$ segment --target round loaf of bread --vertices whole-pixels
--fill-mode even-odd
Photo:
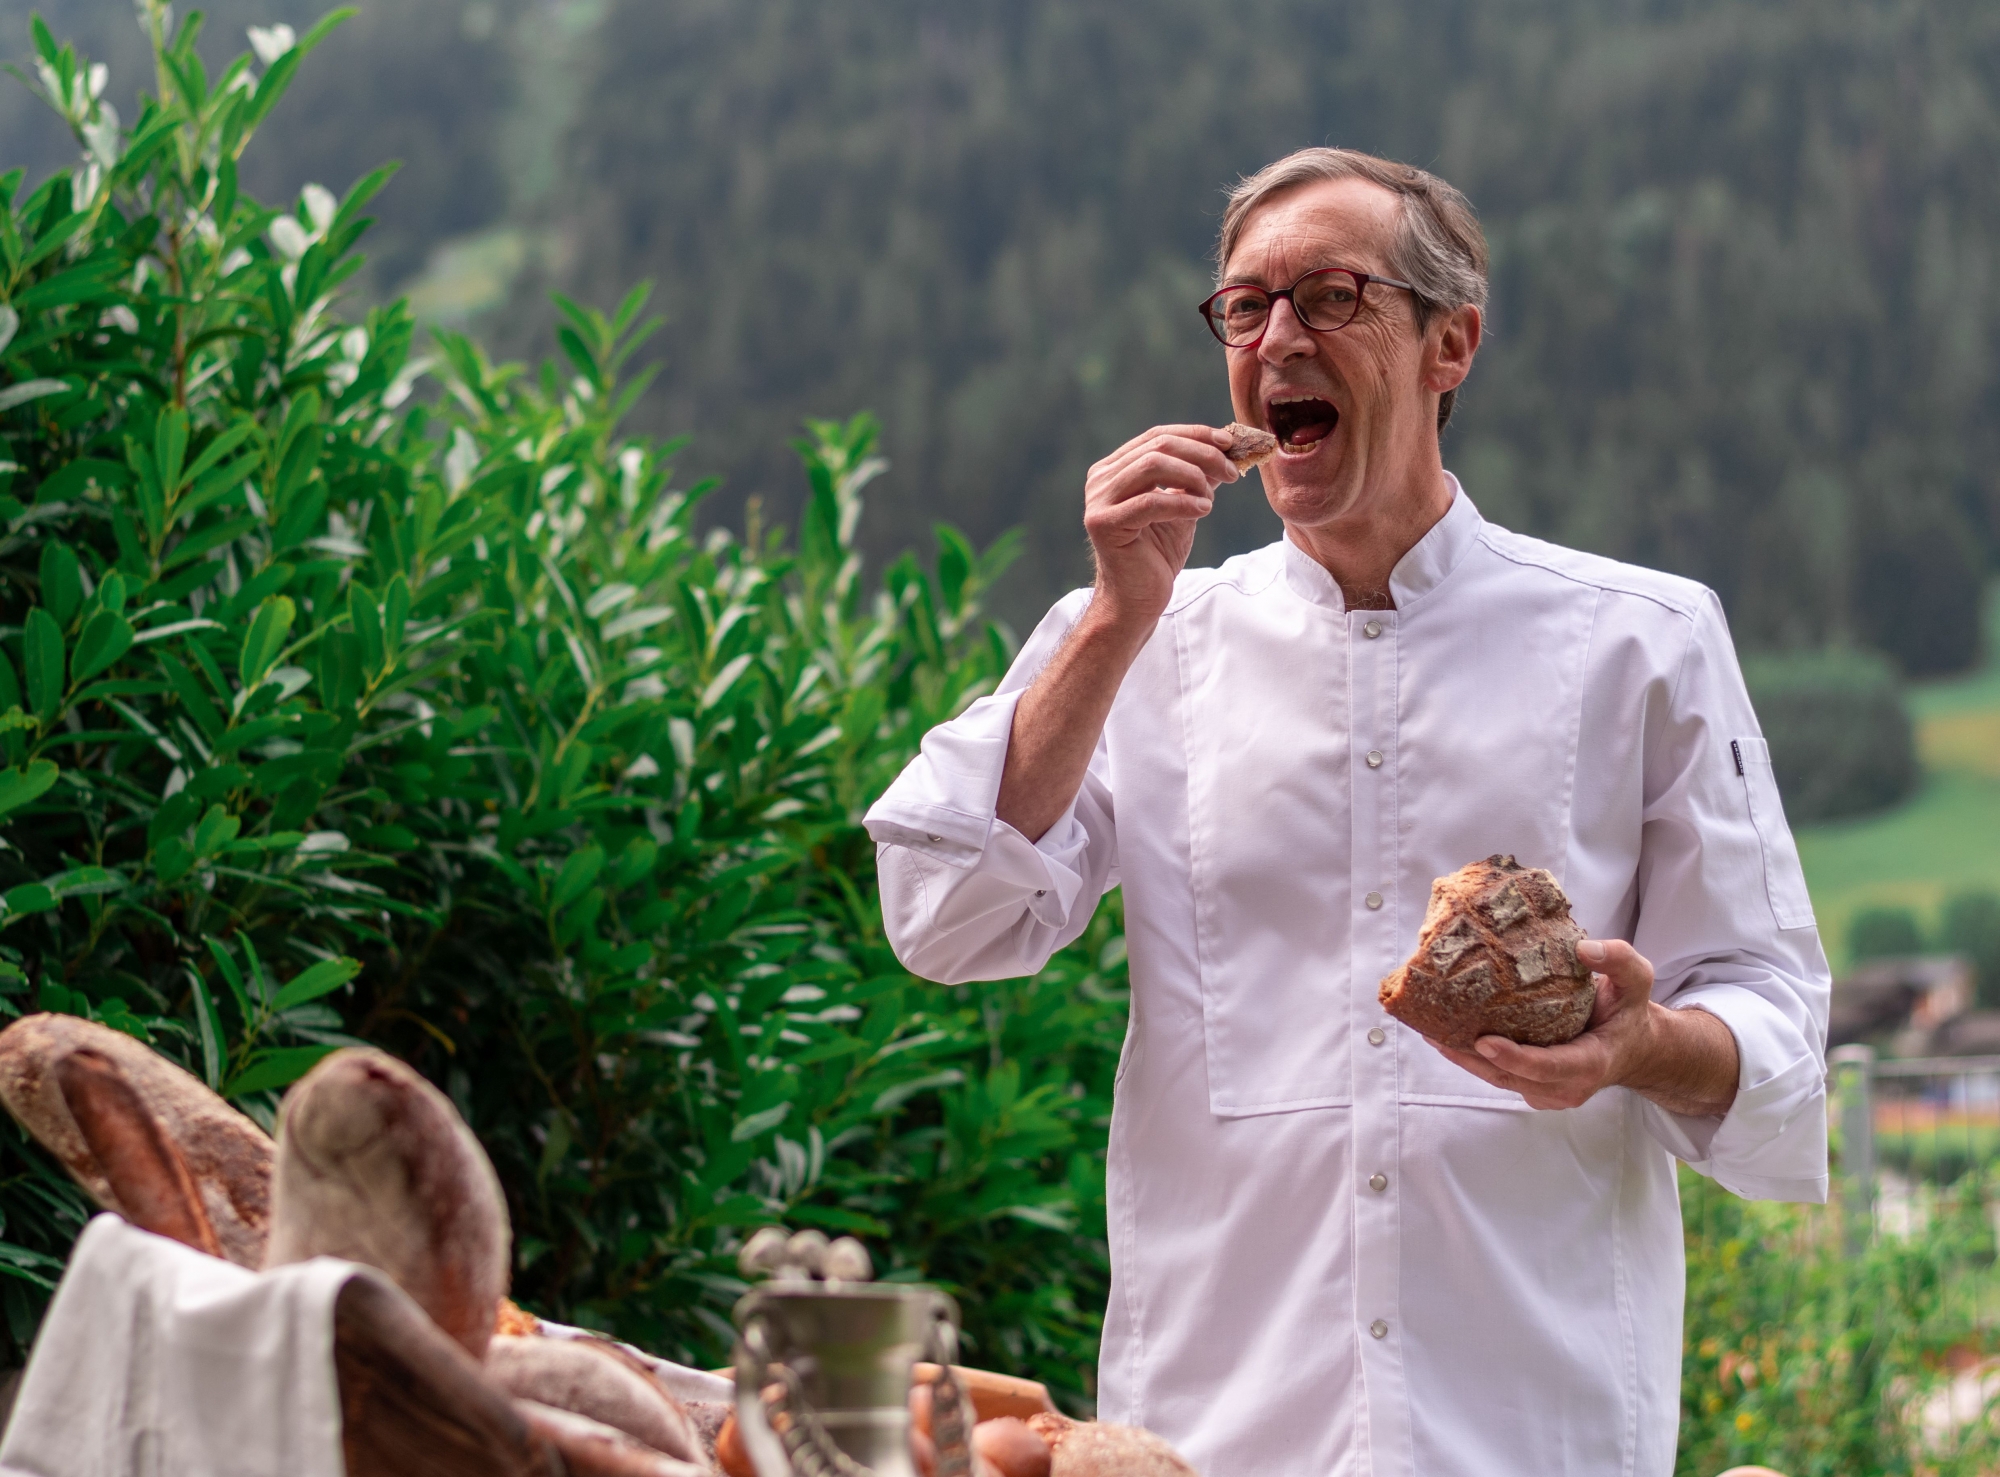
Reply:
[[[1596,996],[1591,971],[1577,959],[1576,946],[1586,935],[1570,916],[1570,904],[1555,878],[1545,870],[1521,866],[1512,855],[1495,855],[1435,881],[1415,952],[1378,990],[1380,1002],[1390,1014],[1436,1042],[1467,1050],[1483,1035],[1496,1035],[1524,1044],[1551,1046],[1571,1041],[1588,1026]]]
[[[1054,1413],[1036,1414],[1026,1422],[1031,1431],[1042,1438],[1051,1451],[1050,1477],[1198,1477],[1193,1468],[1169,1443],[1153,1433],[1137,1427],[1090,1421],[1078,1422]]]

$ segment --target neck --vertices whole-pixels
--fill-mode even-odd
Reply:
[[[1285,523],[1290,541],[1328,570],[1341,589],[1348,609],[1393,609],[1389,580],[1396,565],[1449,510],[1454,492],[1434,449],[1427,461],[1393,487],[1365,491],[1350,511],[1323,523]]]

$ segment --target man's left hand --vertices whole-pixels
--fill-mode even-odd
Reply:
[[[1481,1036],[1471,1052],[1430,1043],[1450,1060],[1490,1084],[1518,1093],[1535,1109],[1578,1108],[1605,1087],[1624,1085],[1684,1117],[1720,1117],[1734,1100],[1740,1066],[1734,1036],[1720,1019],[1700,1009],[1671,1010],[1652,1001],[1653,967],[1627,942],[1586,940],[1578,945],[1578,958],[1593,968],[1597,992],[1590,1025],[1570,1043],[1551,1047],[1525,1046],[1498,1036]]]

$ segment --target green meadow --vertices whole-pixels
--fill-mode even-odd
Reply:
[[[1924,771],[1919,791],[1904,805],[1875,815],[1799,828],[1796,837],[1826,946],[1837,970],[1846,965],[1849,924],[1857,911],[1871,906],[1898,905],[1914,908],[1927,928],[1934,924],[1939,906],[1953,894],[1978,887],[2000,892],[2000,598],[1989,609],[1988,664],[1981,672],[1960,678],[1912,686],[1908,695]]]

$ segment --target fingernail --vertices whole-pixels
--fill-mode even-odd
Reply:
[[[1601,942],[1594,940],[1579,941],[1577,948],[1577,956],[1587,963],[1601,963],[1605,956],[1605,947]]]
[[[1475,1043],[1475,1051],[1485,1059],[1491,1060],[1495,1058],[1497,1051],[1497,1046],[1483,1038]]]

